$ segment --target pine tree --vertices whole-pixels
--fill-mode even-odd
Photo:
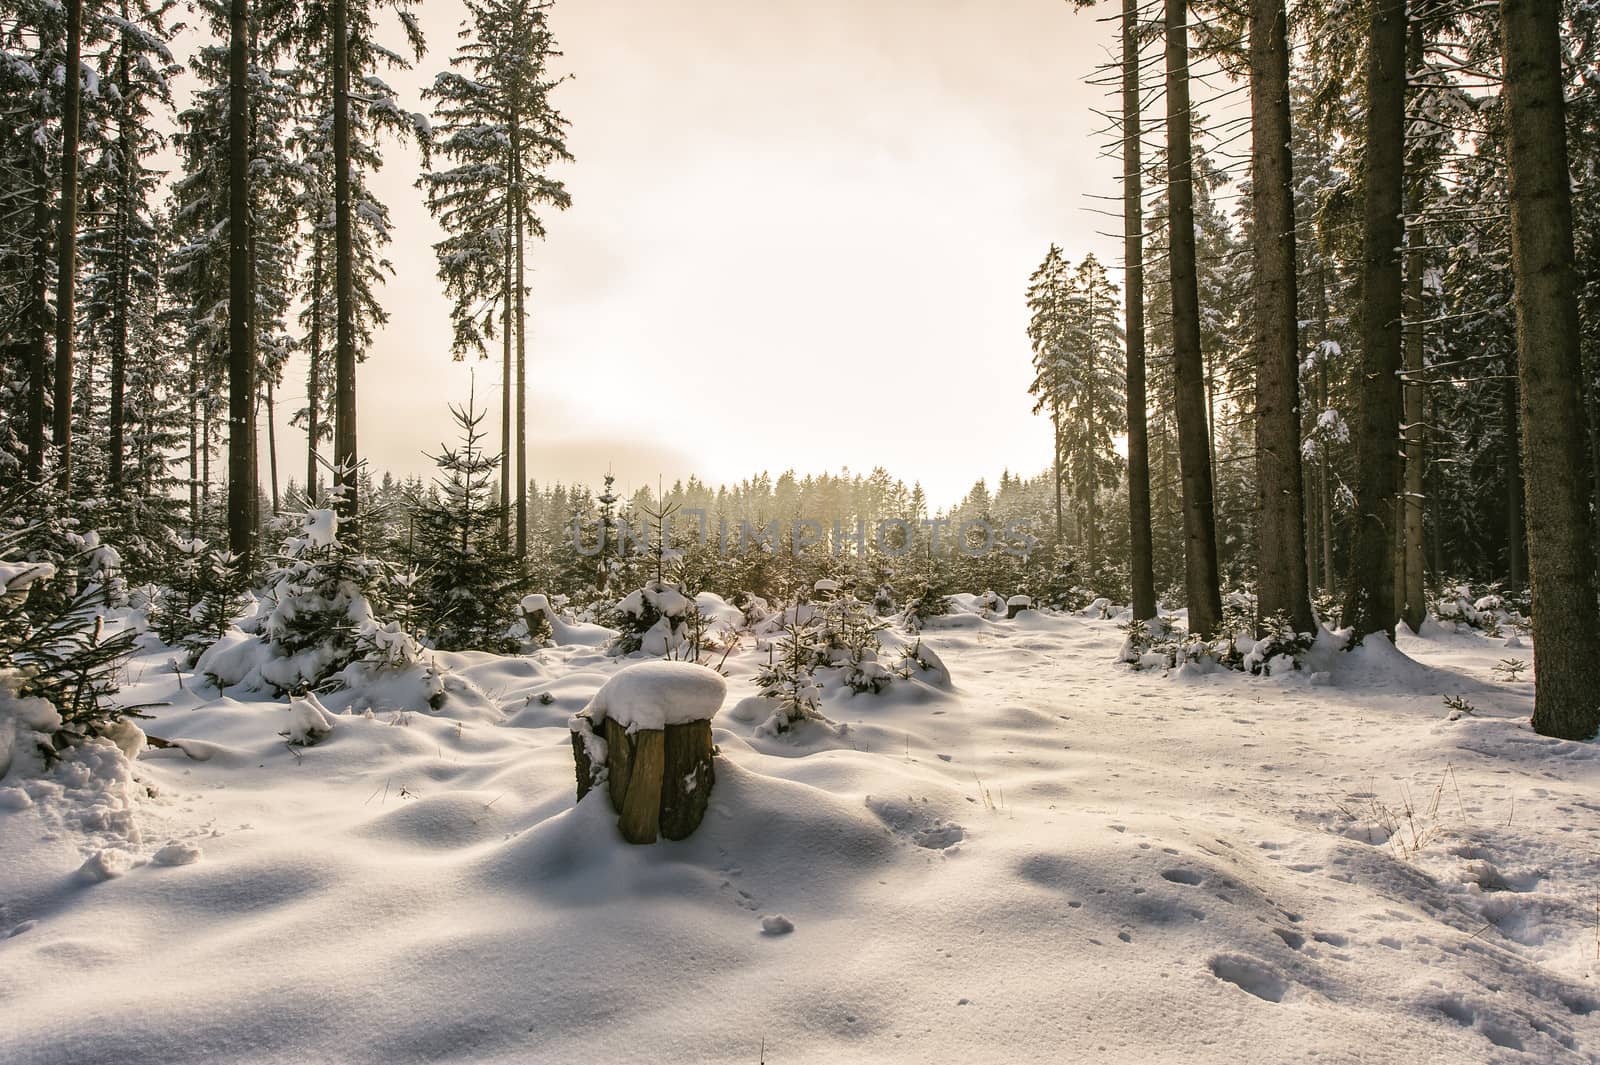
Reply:
[[[1211,636],[1222,621],[1213,497],[1213,473],[1208,444],[1205,366],[1201,348],[1199,295],[1196,276],[1194,190],[1192,159],[1193,143],[1190,107],[1186,0],[1165,0],[1167,128],[1167,194],[1169,214],[1168,261],[1176,394],[1175,408],[1182,477],[1188,619],[1191,632]]]
[[[164,248],[155,224],[153,200],[160,177],[146,162],[167,143],[156,122],[170,104],[169,76],[179,71],[164,40],[170,4],[138,8],[122,0],[107,60],[109,77],[103,77],[101,88],[108,104],[110,137],[87,164],[84,184],[98,198],[98,212],[90,217],[84,234],[85,290],[83,305],[86,338],[91,349],[107,353],[109,384],[107,451],[110,495],[120,500],[131,486],[125,468],[130,418],[127,401],[128,373],[138,305],[154,298],[158,267]]]
[[[1144,294],[1145,260],[1143,229],[1142,118],[1138,0],[1123,0],[1120,29],[1121,43],[1122,140],[1124,227],[1126,382],[1130,548],[1132,607],[1135,619],[1144,620],[1158,616],[1155,587],[1147,417]]]
[[[1283,0],[1251,0],[1249,11],[1250,84],[1253,144],[1251,178],[1253,236],[1256,486],[1259,540],[1257,584],[1258,632],[1274,617],[1286,619],[1297,633],[1314,630],[1307,576],[1300,448],[1299,323],[1290,110],[1287,14]]]
[[[52,73],[64,65],[65,7],[42,0],[21,0],[12,7],[13,18],[0,20],[0,98],[7,106],[7,120],[0,132],[0,266],[6,283],[0,286],[0,330],[8,377],[3,383],[16,404],[6,411],[9,439],[0,439],[7,457],[17,460],[31,481],[41,481],[46,469],[47,434],[52,396],[49,361],[52,326],[49,298],[55,266],[50,237],[56,226],[56,171],[60,161],[60,95]]]
[[[453,303],[453,355],[484,354],[498,312],[503,344],[503,439],[507,465],[501,500],[509,508],[510,465],[515,456],[517,557],[527,556],[526,445],[526,243],[530,237],[543,239],[545,231],[536,209],[542,205],[565,209],[572,202],[563,182],[548,176],[552,164],[572,159],[564,141],[567,123],[549,100],[558,81],[548,66],[559,55],[547,21],[551,0],[469,0],[460,49],[428,93],[435,102],[438,153],[454,166],[424,174],[421,183],[448,237],[436,246],[440,276]],[[515,392],[517,447],[511,448],[510,397]]]
[[[1030,315],[1028,334],[1034,354],[1035,377],[1029,391],[1036,399],[1033,413],[1049,410],[1052,425],[1054,486],[1054,530],[1058,541],[1064,534],[1064,515],[1062,499],[1064,478],[1063,457],[1064,452],[1061,396],[1065,366],[1064,338],[1062,328],[1071,284],[1066,263],[1058,246],[1052,243],[1045,259],[1030,277],[1027,298]]]
[[[292,35],[302,78],[314,99],[326,100],[325,129],[316,129],[315,140],[327,136],[327,171],[314,185],[314,199],[331,195],[331,227],[322,238],[332,244],[329,267],[321,273],[313,264],[313,275],[332,288],[333,335],[333,467],[336,484],[351,488],[361,463],[358,457],[356,370],[370,306],[362,298],[363,277],[370,277],[367,253],[378,243],[360,233],[367,226],[387,237],[387,212],[363,190],[362,175],[382,165],[377,135],[386,129],[400,139],[419,138],[426,158],[428,126],[424,116],[404,112],[394,89],[380,76],[383,69],[405,69],[425,54],[425,40],[409,0],[326,0],[296,7]],[[377,11],[386,8],[394,10],[407,51],[403,55],[378,41]],[[311,396],[318,396],[320,350],[313,353]],[[339,492],[340,506],[356,508],[360,491]],[[326,214],[313,209],[312,227],[330,225]],[[320,408],[316,419],[308,418],[308,432],[320,432]],[[327,254],[329,249],[314,242],[314,253]],[[353,508],[343,512],[347,522],[357,517]],[[321,301],[313,294],[308,304],[320,309]]]
[[[1398,613],[1395,598],[1396,495],[1400,482],[1397,444],[1401,416],[1402,320],[1402,274],[1401,261],[1404,160],[1406,13],[1404,0],[1376,0],[1373,6],[1367,70],[1367,115],[1364,151],[1361,298],[1361,402],[1357,436],[1356,531],[1344,619],[1358,638],[1377,631],[1393,636]]]
[[[460,431],[460,444],[454,448],[442,446],[434,460],[444,475],[435,480],[437,491],[419,507],[416,546],[411,558],[419,573],[419,619],[432,645],[445,650],[477,649],[513,653],[517,642],[509,636],[520,599],[528,590],[515,559],[502,544],[498,531],[504,508],[495,500],[494,480],[501,458],[484,450],[481,424],[485,415],[470,395],[466,407],[451,405],[451,413]]]
[[[1592,658],[1600,630],[1594,583],[1593,529],[1583,459],[1584,414],[1575,385],[1581,380],[1579,323],[1573,254],[1573,228],[1561,75],[1560,6],[1556,0],[1502,0],[1500,8],[1508,110],[1511,219],[1527,494],[1534,617],[1539,640],[1533,725],[1539,733],[1578,740],[1591,739],[1600,731],[1600,696],[1593,682]]]
[[[296,295],[301,303],[299,347],[307,354],[306,405],[295,412],[290,423],[305,427],[307,442],[306,485],[315,497],[323,442],[333,439],[337,401],[337,341],[340,307],[336,258],[339,246],[333,83],[324,6],[307,6],[294,32],[299,122],[290,137],[300,164],[294,179],[303,253],[296,279]],[[366,359],[376,331],[389,321],[379,297],[382,286],[394,268],[383,252],[392,240],[390,209],[375,196],[368,179],[384,164],[380,145],[385,137],[403,143],[415,138],[427,147],[427,128],[420,116],[403,111],[395,90],[380,79],[379,68],[408,68],[406,59],[370,41],[370,26],[357,35],[352,56],[365,89],[362,106],[350,111],[347,184],[353,212],[348,236],[351,256],[352,342],[356,362]]]
[[[1087,574],[1092,580],[1101,581],[1104,562],[1100,549],[1098,493],[1102,485],[1115,483],[1120,471],[1113,438],[1126,428],[1124,331],[1117,314],[1118,291],[1097,259],[1090,253],[1075,271],[1065,331],[1066,358],[1062,397],[1071,413],[1065,440],[1071,479],[1079,487]]]

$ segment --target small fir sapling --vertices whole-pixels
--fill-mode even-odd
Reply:
[[[913,590],[901,610],[901,622],[907,630],[913,633],[920,632],[924,624],[929,618],[942,616],[948,612],[948,601],[944,583],[944,577],[937,559],[930,556],[921,560],[921,564],[907,575],[907,586]]]
[[[164,642],[183,651],[191,663],[208,647],[223,635],[246,606],[245,578],[240,559],[230,552],[211,550],[201,539],[174,539],[177,564],[173,585],[158,600],[154,627]]]
[[[878,693],[890,685],[893,674],[878,660],[882,644],[879,635],[888,625],[872,616],[866,605],[850,593],[841,593],[823,605],[820,614],[819,640],[824,661],[843,670],[844,681],[853,691]]]
[[[445,650],[475,649],[514,654],[520,642],[511,635],[517,620],[517,605],[529,589],[520,564],[500,537],[502,508],[496,497],[496,473],[502,459],[483,450],[485,412],[476,408],[472,393],[466,407],[449,407],[460,433],[459,447],[441,447],[434,460],[443,474],[434,480],[438,491],[421,504],[416,527],[416,543],[412,559],[418,593],[414,611],[421,630],[433,646]]]
[[[134,646],[136,634],[132,628],[107,636],[104,616],[96,611],[102,590],[88,585],[64,601],[34,594],[58,576],[55,564],[14,560],[10,555],[21,536],[0,537],[0,726],[13,734],[18,745],[29,737],[46,767],[55,761],[66,748],[95,737],[110,739],[132,758],[143,745],[143,736],[131,719],[141,717],[134,708],[117,706],[109,700],[117,691],[116,674]],[[16,748],[6,743],[0,777],[9,769]]]
[[[1263,634],[1242,657],[1239,668],[1254,675],[1270,675],[1285,668],[1299,670],[1303,659],[1316,641],[1313,633],[1297,633],[1290,618],[1283,612],[1264,620],[1262,627]]]
[[[786,732],[804,720],[824,720],[820,710],[822,689],[815,676],[815,669],[822,651],[817,632],[816,614],[803,614],[797,607],[789,613],[780,638],[768,647],[769,661],[761,667],[756,676],[760,697],[775,700],[776,709],[766,726],[776,733]]]
[[[391,566],[356,549],[345,541],[336,509],[330,506],[309,510],[297,520],[297,532],[289,537],[263,580],[264,588],[255,614],[238,624],[266,652],[249,659],[256,664],[231,670],[244,676],[218,676],[220,666],[240,667],[236,648],[228,650],[219,642],[196,663],[218,687],[255,675],[278,694],[352,684],[348,669],[358,665],[375,669],[412,667],[423,661],[422,647],[397,622],[380,620],[379,611],[386,608],[381,597]],[[431,699],[442,698],[442,690],[430,670]],[[360,484],[359,478],[344,478],[346,484]]]

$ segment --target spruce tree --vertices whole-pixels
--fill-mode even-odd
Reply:
[[[1187,0],[1165,0],[1167,138],[1168,264],[1176,396],[1175,406],[1185,534],[1185,582],[1190,632],[1212,636],[1222,621],[1213,493],[1213,468],[1208,446],[1208,410],[1205,365],[1201,345],[1201,313],[1196,272],[1192,121],[1189,80]]]
[[[434,460],[442,474],[435,479],[436,490],[419,507],[412,560],[418,572],[418,616],[426,636],[435,647],[447,650],[478,649],[512,654],[517,642],[507,635],[516,617],[518,602],[528,589],[512,554],[503,546],[499,533],[503,509],[495,497],[494,480],[502,459],[484,449],[481,424],[485,415],[471,394],[465,407],[452,405],[450,411],[460,431],[460,443],[453,448],[442,445]]]
[[[448,235],[434,249],[452,306],[454,356],[484,355],[498,315],[502,332],[503,390],[502,438],[506,464],[501,500],[509,509],[510,477],[516,479],[517,556],[527,555],[526,444],[526,245],[529,237],[543,239],[545,232],[537,207],[567,208],[571,201],[564,184],[548,174],[552,164],[571,159],[565,143],[566,121],[554,107],[549,96],[560,80],[550,72],[550,59],[559,56],[548,22],[551,0],[469,0],[460,46],[449,70],[439,74],[428,94],[434,100],[438,155],[454,165],[422,175],[430,208]],[[514,392],[516,409],[515,448],[511,446],[510,403]]]
[[[1600,729],[1600,697],[1593,682],[1593,653],[1600,634],[1594,583],[1593,527],[1583,461],[1584,414],[1576,386],[1581,380],[1579,318],[1573,252],[1573,227],[1561,74],[1560,15],[1558,0],[1502,0],[1500,8],[1508,110],[1511,224],[1527,485],[1530,550],[1538,656],[1533,724],[1539,733],[1578,740],[1591,739]]]

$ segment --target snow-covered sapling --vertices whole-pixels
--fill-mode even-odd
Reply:
[[[769,660],[757,673],[756,682],[761,696],[775,701],[777,708],[768,723],[774,732],[784,732],[804,719],[820,719],[821,687],[814,674],[822,649],[818,636],[815,613],[805,615],[797,605],[789,611],[780,639],[768,648]]]

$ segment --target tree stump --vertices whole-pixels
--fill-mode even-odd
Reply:
[[[725,696],[725,681],[710,669],[690,663],[654,662],[632,667],[616,674],[570,724],[579,800],[603,782],[623,836],[630,843],[653,843],[659,835],[672,840],[686,839],[702,822],[715,780],[710,720]]]

